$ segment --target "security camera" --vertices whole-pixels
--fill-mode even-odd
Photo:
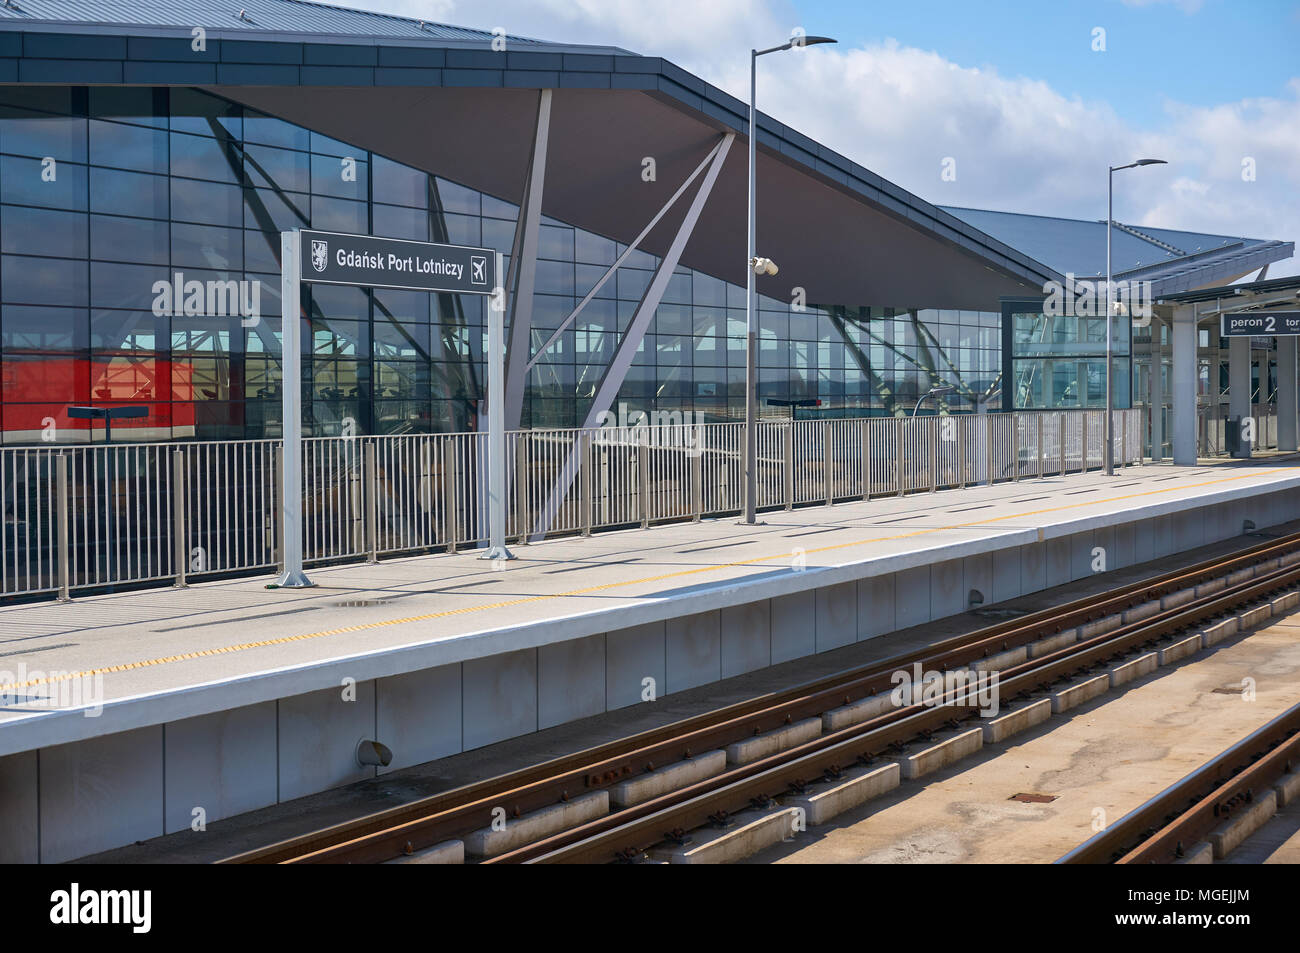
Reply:
[[[775,276],[778,272],[778,267],[775,262],[769,259],[761,257],[758,257],[752,260],[752,264],[755,275]]]

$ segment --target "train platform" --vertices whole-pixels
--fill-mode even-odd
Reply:
[[[1300,519],[1300,468],[1287,461],[1195,467],[1129,467],[1110,479],[1096,472],[760,514],[761,525],[743,526],[730,519],[670,524],[513,547],[517,559],[491,564],[472,551],[309,570],[314,589],[269,590],[267,576],[0,609],[0,680],[14,682],[0,716],[0,790],[7,792],[6,825],[31,818],[47,829],[69,814],[138,807],[95,836],[10,845],[15,858],[66,859],[187,827],[199,807],[211,821],[872,638],[1101,573]],[[388,766],[358,763],[358,743],[371,739],[392,752]]]

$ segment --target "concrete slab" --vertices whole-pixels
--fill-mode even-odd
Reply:
[[[1151,652],[1142,655],[1132,660],[1112,667],[1109,671],[1110,687],[1115,688],[1128,683],[1144,675],[1156,670],[1159,664],[1158,653]]]
[[[1256,800],[1244,808],[1239,808],[1236,814],[1209,834],[1208,840],[1213,847],[1215,860],[1220,860],[1224,858],[1261,827],[1277,812],[1276,792],[1270,789],[1257,795]]]
[[[537,722],[540,729],[599,714],[606,710],[606,637],[602,634],[543,646],[537,649]],[[459,683],[454,698],[458,703],[454,718],[459,722]]]
[[[374,682],[368,681],[282,699],[278,704],[279,738],[278,750],[279,799],[287,800],[375,776],[375,768],[359,765],[356,756],[357,744],[364,739],[376,740]]]
[[[463,702],[463,748],[467,750],[507,738],[537,730],[538,721],[537,668],[537,650],[526,649],[517,652],[465,661],[462,668]]]
[[[38,752],[29,750],[0,758],[0,804],[4,805],[3,814],[7,835],[0,838],[0,864],[32,864],[40,862],[39,829],[39,813]]]
[[[807,823],[814,826],[824,824],[839,815],[899,786],[900,780],[900,765],[894,761],[881,766],[861,767],[845,772],[840,780],[831,783],[813,793],[784,799],[783,806],[802,809]]]
[[[726,753],[720,749],[691,757],[619,783],[610,788],[610,798],[613,804],[619,807],[629,807],[720,774],[726,769],[727,761]]]
[[[983,745],[984,733],[981,726],[961,731],[941,741],[926,746],[912,753],[903,755],[899,762],[904,777],[910,780],[922,777],[948,766],[980,749]]]
[[[805,591],[771,599],[771,626],[772,664],[812,655],[817,651],[815,622],[816,616],[816,591]]]
[[[1203,646],[1203,637],[1199,634],[1178,640],[1158,650],[1160,666],[1168,665],[1188,657],[1202,650]]]
[[[727,678],[771,666],[770,603],[765,600],[760,602],[720,609],[720,632],[721,676]]]
[[[982,725],[984,736],[984,743],[989,744],[998,743],[1013,735],[1046,721],[1052,714],[1052,698],[1044,698],[1018,707],[1008,712],[985,721]]]
[[[59,863],[120,844],[155,837],[163,833],[163,743],[161,726],[105,736],[97,739],[56,746],[42,751],[39,764],[40,806],[40,862]]]
[[[678,692],[721,679],[720,611],[715,610],[667,620],[665,628],[666,662],[666,693]],[[851,634],[853,621],[850,616],[849,630]]]
[[[902,627],[896,624],[896,611],[895,592],[896,578],[893,572],[869,577],[858,582],[858,640],[873,638],[888,633]]]
[[[1052,692],[1051,699],[1053,713],[1060,713],[1069,710],[1103,694],[1110,690],[1110,677],[1108,673],[1096,676],[1087,677],[1065,688]]]
[[[514,818],[502,817],[499,826],[479,829],[464,838],[464,850],[467,855],[478,858],[493,857],[602,816],[609,812],[609,791],[601,790],[587,793],[558,804]]]
[[[197,818],[206,824],[278,802],[277,754],[278,741],[276,703],[266,702],[171,723],[164,728],[166,827],[168,833],[192,828]]]
[[[879,716],[895,708],[891,693],[882,693],[824,712],[822,716],[823,731],[828,733],[858,724]]]
[[[750,763],[797,746],[820,736],[822,732],[822,722],[820,718],[810,718],[773,731],[764,733],[745,740],[728,745],[726,751],[728,763],[739,765]]]
[[[1240,624],[1238,617],[1234,616],[1208,626],[1202,633],[1203,644],[1207,648],[1213,646],[1238,633]]]
[[[1074,644],[1078,641],[1078,628],[1073,628],[1037,641],[1028,646],[1028,654],[1030,658],[1038,658]]]
[[[691,832],[691,841],[682,846],[658,849],[651,856],[675,864],[725,864],[744,859],[791,836],[795,814],[795,808],[783,808],[778,810],[765,812],[746,812],[732,818],[726,830],[714,834],[706,829]]]
[[[449,840],[420,851],[386,862],[393,864],[440,865],[453,864],[463,864],[465,857],[465,846],[462,840]]]
[[[665,624],[661,622],[610,632],[606,638],[606,687],[607,709],[612,710],[639,703],[666,693],[666,647]]]

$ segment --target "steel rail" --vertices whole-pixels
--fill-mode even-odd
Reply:
[[[1253,803],[1255,792],[1263,791],[1300,763],[1300,703],[1275,718],[1057,860],[1057,864],[1133,864],[1174,862],[1233,813],[1240,805]]]
[[[218,863],[373,862],[410,853],[491,824],[494,808],[504,808],[509,816],[518,816],[593,789],[600,788],[714,748],[889,689],[891,673],[919,662],[933,668],[961,666],[1229,574],[1300,550],[1300,533],[1126,585],[1102,598],[1090,596],[912,650],[787,689],[757,697],[588,749],[226,858]]]
[[[484,863],[604,863],[636,857],[660,842],[751,804],[765,802],[787,790],[823,776],[833,777],[847,764],[867,761],[918,736],[971,718],[978,711],[975,705],[959,703],[942,707],[911,706],[813,740],[795,748],[569,830],[489,860]],[[1300,566],[1288,566],[1225,589],[1000,672],[1000,687],[1005,696],[1019,697],[1088,671],[1139,649],[1281,589],[1300,585]]]

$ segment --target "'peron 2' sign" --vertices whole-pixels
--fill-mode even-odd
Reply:
[[[1290,310],[1274,310],[1270,311],[1249,311],[1225,313],[1222,316],[1222,327],[1221,336],[1227,337],[1238,336],[1247,336],[1300,335],[1300,311]]]
[[[305,282],[458,293],[489,294],[496,285],[495,253],[492,249],[435,243],[408,241],[367,236],[302,230],[301,237],[303,251],[299,278]]]

